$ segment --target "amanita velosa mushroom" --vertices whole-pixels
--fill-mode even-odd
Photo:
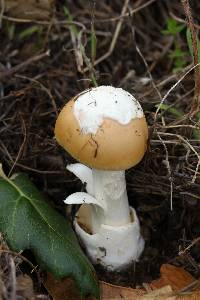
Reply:
[[[71,155],[81,163],[77,163],[68,165],[67,169],[76,175],[82,182],[86,183],[86,192],[78,192],[71,195],[65,200],[65,204],[82,204],[76,215],[74,223],[75,229],[81,241],[84,245],[88,255],[94,263],[99,263],[108,269],[113,270],[121,269],[125,267],[130,263],[138,259],[144,247],[144,241],[140,234],[140,228],[138,219],[135,210],[129,206],[126,189],[125,174],[125,170],[139,163],[144,155],[147,146],[148,130],[144,114],[139,102],[129,93],[120,88],[115,88],[111,86],[100,86],[85,91],[81,93],[67,103],[60,113],[56,122],[55,131],[55,136],[59,144],[65,148]]]

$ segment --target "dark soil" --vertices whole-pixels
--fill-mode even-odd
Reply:
[[[41,191],[48,195],[52,205],[65,216],[65,207],[62,200],[72,193],[81,190],[81,182],[65,169],[67,164],[73,162],[72,158],[58,146],[54,137],[54,127],[56,118],[60,110],[69,99],[84,89],[93,86],[94,76],[99,85],[111,85],[124,88],[133,94],[140,102],[145,112],[149,127],[150,136],[148,150],[142,162],[134,168],[127,171],[127,186],[130,203],[137,210],[146,244],[141,260],[134,265],[129,272],[111,275],[110,279],[105,277],[105,273],[100,272],[99,277],[119,284],[135,286],[151,280],[159,276],[160,266],[164,263],[170,263],[184,267],[196,277],[200,277],[200,244],[198,238],[200,234],[199,216],[200,212],[200,175],[198,165],[199,161],[200,137],[197,127],[197,117],[189,117],[194,94],[194,75],[192,70],[169,94],[163,102],[170,108],[166,110],[161,109],[156,113],[157,106],[169,90],[192,66],[192,59],[187,45],[185,16],[180,1],[129,1],[128,14],[120,19],[123,2],[118,0],[108,1],[78,1],[58,1],[49,20],[25,22],[19,15],[17,20],[11,18],[5,13],[2,21],[0,51],[0,156],[5,172],[10,175],[16,172],[25,172]],[[91,22],[94,27],[97,39],[96,59],[109,52],[109,48],[116,29],[121,21],[121,28],[109,56],[94,66],[83,55],[83,65],[74,58],[80,53],[80,41],[84,46],[86,56],[91,60]],[[163,33],[169,18],[177,21],[178,25],[184,24],[185,28],[175,38],[183,54],[184,65],[177,70],[173,56],[175,45],[173,35]],[[68,8],[75,21],[79,22],[76,26],[81,32],[81,38],[74,46],[70,32],[71,28],[63,12],[64,4]],[[199,30],[198,20],[200,11],[200,1],[191,1],[194,19]],[[39,30],[23,37],[22,31],[37,25]],[[178,116],[170,110],[171,107],[183,113]],[[130,12],[139,6],[135,13]],[[51,51],[49,55],[45,54],[47,50]]]

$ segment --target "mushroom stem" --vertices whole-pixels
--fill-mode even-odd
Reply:
[[[102,170],[92,169],[93,179],[94,196],[100,205],[105,207],[107,210],[102,210],[100,206],[93,205],[92,210],[92,229],[93,233],[98,232],[100,224],[103,224],[113,226],[119,226],[124,225],[130,223],[130,212],[127,194],[126,187],[125,175],[125,171],[106,171]]]

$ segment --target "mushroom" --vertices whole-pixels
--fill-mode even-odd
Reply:
[[[67,169],[79,177],[82,182],[86,184],[86,192],[78,192],[71,195],[65,200],[65,204],[81,204],[74,221],[75,230],[84,246],[88,255],[94,263],[99,263],[109,270],[116,270],[124,268],[133,261],[137,261],[144,247],[144,241],[140,233],[140,225],[135,210],[129,206],[126,188],[125,174],[125,170],[131,168],[141,161],[147,148],[148,130],[144,114],[142,109],[139,103],[131,94],[120,88],[115,88],[111,86],[99,86],[99,87],[86,90],[78,95],[67,103],[61,111],[56,122],[55,129],[55,136],[59,144],[81,163],[69,164]]]

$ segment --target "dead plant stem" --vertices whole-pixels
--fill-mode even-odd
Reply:
[[[36,55],[28,59],[20,64],[17,65],[11,68],[0,72],[0,82],[1,80],[5,80],[9,77],[10,77],[22,69],[23,69],[29,65],[34,63],[50,55],[50,51],[48,49],[46,52]]]
[[[193,53],[194,65],[198,65],[198,41],[197,34],[195,29],[194,22],[191,10],[190,5],[188,0],[181,0],[184,10],[187,20],[189,28],[191,33],[192,43]],[[198,67],[194,69],[195,87],[194,96],[191,107],[190,114],[191,116],[195,115],[198,111],[199,110],[200,96],[200,70],[199,65]]]
[[[106,53],[96,60],[94,61],[93,66],[95,66],[101,62],[106,59],[111,55],[115,48],[116,43],[121,29],[123,21],[123,18],[120,18],[117,24],[113,37],[108,50]],[[130,0],[125,0],[124,4],[122,9],[121,16],[124,15],[128,7],[129,1]],[[83,71],[83,72],[87,72],[89,69],[87,66]]]

